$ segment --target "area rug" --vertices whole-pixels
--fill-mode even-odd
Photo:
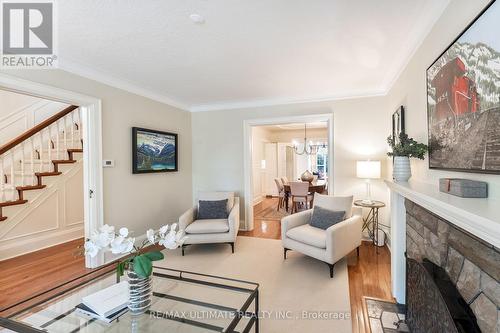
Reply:
[[[265,316],[260,318],[260,333],[299,332],[352,333],[347,266],[344,259],[335,265],[334,278],[330,278],[328,266],[322,262],[293,251],[288,252],[288,259],[283,261],[283,249],[280,240],[276,240],[239,236],[235,246],[235,253],[231,254],[230,246],[224,244],[212,245],[193,245],[185,249],[186,256],[182,257],[180,250],[166,251],[165,261],[154,263],[159,266],[257,282],[260,286],[260,311]]]
[[[366,297],[365,296],[365,301],[369,322],[370,328],[372,333],[382,333],[409,332],[408,328],[405,322],[405,307],[404,305]]]

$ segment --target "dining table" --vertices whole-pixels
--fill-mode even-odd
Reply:
[[[309,193],[321,193],[325,192],[327,183],[327,181],[318,179],[309,183]],[[284,188],[284,192],[285,206],[286,211],[288,211],[289,207],[289,199],[291,195],[291,190],[290,185],[289,183],[285,183],[283,184]]]

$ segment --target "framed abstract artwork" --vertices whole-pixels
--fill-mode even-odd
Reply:
[[[178,171],[178,138],[177,134],[148,129],[143,128],[133,127],[132,129],[133,173],[136,174],[143,173],[166,172],[171,172]]]
[[[498,33],[500,29],[500,1],[494,0],[481,13],[437,59],[427,70],[427,98],[429,145],[429,167],[433,169],[500,174],[500,39]]]

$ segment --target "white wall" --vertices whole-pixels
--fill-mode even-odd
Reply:
[[[8,115],[14,111],[18,110],[33,104],[40,101],[42,99],[35,97],[16,93],[0,89],[0,119]]]
[[[243,163],[244,120],[302,115],[333,113],[334,119],[334,193],[339,195],[344,194],[353,194],[358,198],[363,198],[365,189],[363,181],[355,177],[356,159],[381,159],[385,164],[388,159],[385,155],[387,151],[386,138],[389,134],[391,122],[386,109],[384,97],[375,98],[363,98],[330,102],[300,104],[194,113],[192,115],[193,149],[193,190],[195,194],[201,190],[222,190],[235,191],[242,198],[241,215],[244,219],[244,167]],[[388,203],[388,191],[382,181],[375,181],[373,188],[373,197]],[[383,222],[388,223],[388,208],[381,211]]]
[[[406,128],[409,135],[419,141],[428,143],[427,129],[426,70],[435,60],[489,2],[489,0],[478,0],[474,1],[464,0],[452,0],[449,5],[428,36],[417,50],[400,76],[390,91],[387,97],[389,107],[388,112],[394,112],[399,105],[404,105],[406,109]],[[490,175],[470,173],[463,173],[432,170],[428,168],[428,158],[424,161],[417,160],[412,162],[413,179],[425,182],[437,186],[439,177],[460,177],[485,181],[489,183],[490,197],[500,199],[500,177],[496,175]]]
[[[149,228],[157,228],[163,224],[175,222],[183,211],[192,205],[191,130],[191,114],[168,105],[75,75],[59,70],[6,70],[0,72],[95,97],[102,99],[103,158],[115,160],[115,168],[104,168],[104,222],[115,226],[126,226],[138,236],[142,234]],[[132,175],[131,126],[136,126],[179,133],[179,172]],[[222,173],[217,177],[223,177]]]
[[[43,99],[26,95],[16,93],[0,89],[0,145],[5,143],[15,138],[29,129],[58,112],[62,110],[69,105],[62,103]]]
[[[61,166],[62,176],[44,178],[44,183],[48,186],[42,190],[24,192],[25,198],[29,200],[27,204],[3,208],[4,214],[8,219],[0,223],[0,260],[17,256],[76,239],[84,236],[83,191],[83,171],[81,158],[76,164]]]

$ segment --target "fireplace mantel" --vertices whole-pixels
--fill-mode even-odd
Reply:
[[[500,248],[500,201],[491,199],[482,199],[462,198],[440,192],[437,185],[434,185],[413,181],[405,183],[397,183],[392,181],[386,180],[387,186],[393,191],[414,202],[446,220],[469,232],[479,238],[499,248]]]
[[[492,199],[477,199],[461,198],[439,192],[438,186],[414,181],[399,183],[387,180],[385,182],[391,191],[391,264],[392,292],[397,301],[404,304],[406,300],[406,260],[405,256],[406,246],[406,218],[405,199],[409,200],[482,240],[500,249],[500,201]]]

